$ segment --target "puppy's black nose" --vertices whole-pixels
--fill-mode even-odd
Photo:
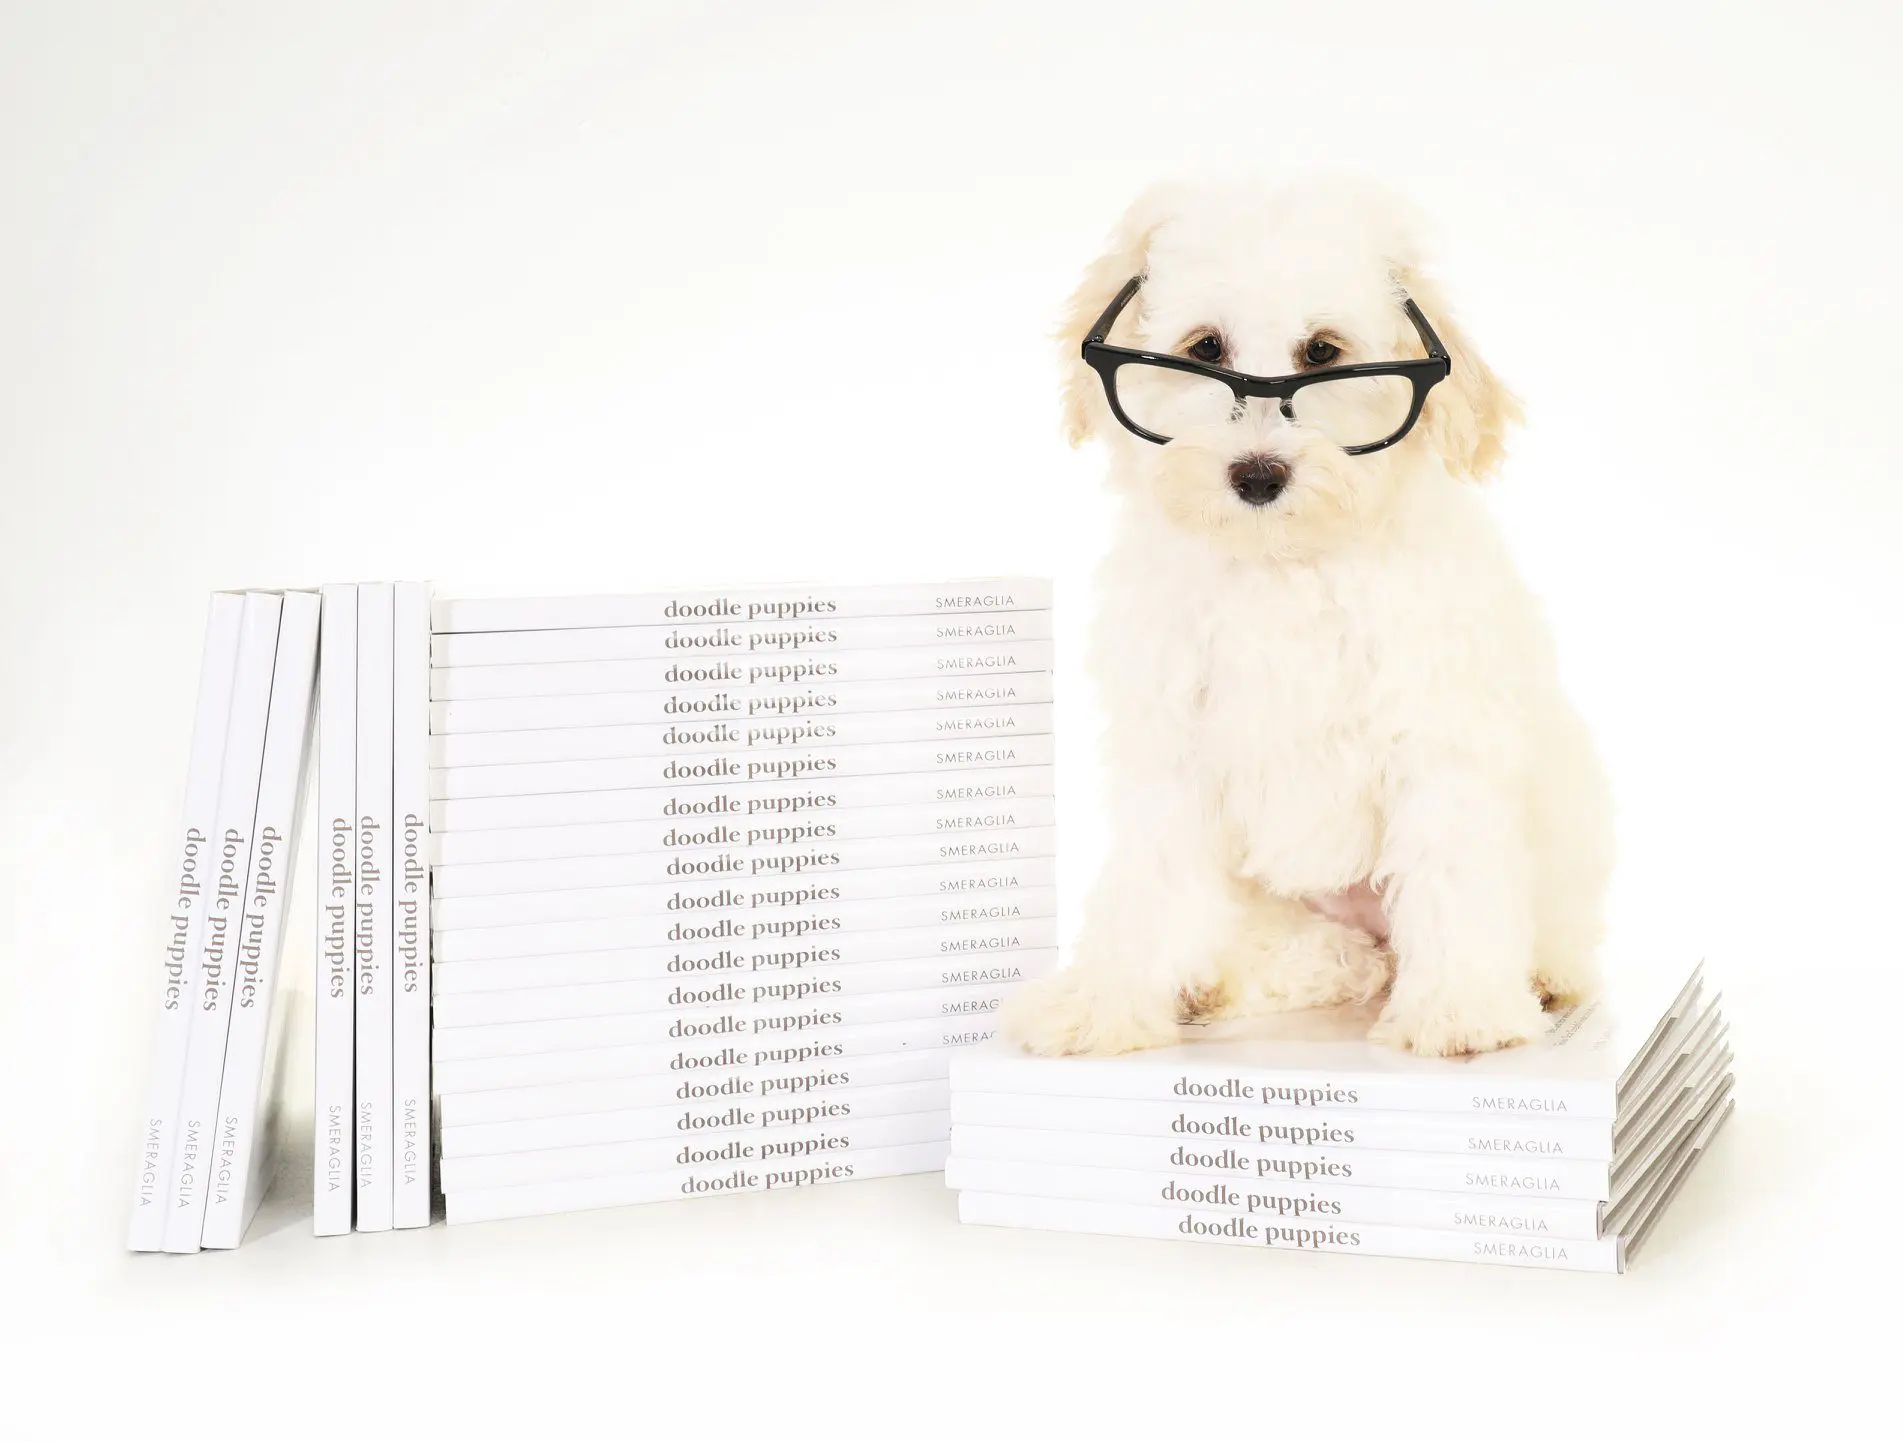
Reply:
[[[1254,506],[1265,505],[1275,500],[1288,484],[1290,473],[1288,466],[1281,460],[1270,456],[1256,454],[1242,457],[1231,464],[1228,473],[1231,487],[1244,502]]]

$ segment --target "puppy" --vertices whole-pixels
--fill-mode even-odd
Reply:
[[[1520,408],[1456,324],[1395,201],[1348,183],[1308,181],[1283,188],[1211,185],[1159,187],[1133,205],[1071,299],[1062,333],[1065,426],[1071,442],[1105,441],[1122,516],[1103,571],[1091,662],[1105,702],[1113,836],[1068,968],[1018,991],[1004,1016],[1006,1032],[1035,1053],[1116,1053],[1174,1041],[1179,1022],[1385,998],[1372,1038],[1426,1055],[1459,1056],[1532,1041],[1546,1030],[1545,1006],[1573,1004],[1591,992],[1610,855],[1610,802],[1588,733],[1561,691],[1545,626],[1474,491],[1497,467]],[[1181,371],[1121,361],[1129,350],[1190,361]],[[1341,368],[1409,360],[1412,371],[1369,375]],[[1103,336],[1091,331],[1127,289],[1127,303]]]

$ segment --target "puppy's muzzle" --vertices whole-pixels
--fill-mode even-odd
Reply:
[[[1257,454],[1241,457],[1229,466],[1228,473],[1230,486],[1240,499],[1251,506],[1262,506],[1274,501],[1286,487],[1290,478],[1290,469],[1278,458]]]

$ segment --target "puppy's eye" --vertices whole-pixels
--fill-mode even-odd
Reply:
[[[1301,350],[1300,357],[1302,365],[1309,367],[1320,367],[1333,364],[1342,355],[1342,346],[1324,335],[1318,335],[1309,339]]]
[[[1218,364],[1224,359],[1225,348],[1220,337],[1212,334],[1205,334],[1189,345],[1186,353],[1189,357],[1207,364]]]

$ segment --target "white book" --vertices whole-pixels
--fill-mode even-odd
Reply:
[[[446,1220],[453,1224],[572,1212],[741,1192],[783,1190],[812,1185],[929,1172],[941,1169],[946,1155],[943,1141],[857,1152],[843,1159],[817,1158],[800,1164],[774,1167],[742,1166],[709,1166],[676,1173],[661,1173],[531,1185],[463,1192],[446,1197]]]
[[[252,591],[244,597],[237,665],[224,750],[200,944],[197,985],[188,998],[192,1013],[179,1112],[178,1136],[172,1160],[163,1243],[165,1251],[191,1253],[200,1249],[240,927],[245,902],[282,601],[279,595]]]
[[[1057,946],[1057,922],[1054,915],[953,926],[830,934],[789,943],[777,939],[741,944],[719,941],[681,946],[575,952],[484,960],[440,961],[433,970],[437,1000],[486,991],[601,985],[666,977],[705,985],[722,979],[790,977],[838,966],[934,959],[952,973],[1012,963],[1025,953]]]
[[[931,994],[960,986],[1009,984],[1056,969],[1058,953],[1055,947],[977,961],[932,959],[891,961],[847,966],[832,965],[796,974],[758,975],[736,979],[688,979],[660,974],[644,980],[442,994],[434,1002],[436,1026],[448,1028],[641,1013],[665,1014],[817,1002],[899,992]],[[465,963],[443,969],[450,975],[483,963]]]
[[[445,1098],[458,1093],[665,1075],[681,1081],[696,1077],[723,1077],[734,1072],[767,1071],[911,1051],[929,1051],[980,1044],[998,1034],[993,1021],[942,1020],[934,1018],[840,1028],[818,1037],[701,1040],[669,1045],[631,1046],[507,1056],[460,1061],[435,1060],[434,1077],[437,1093]]]
[[[283,595],[243,911],[233,943],[235,955],[229,1021],[201,1241],[204,1248],[229,1249],[239,1245],[275,1173],[279,1109],[276,1081],[284,1016],[277,989],[286,913],[295,883],[310,746],[320,603],[314,592],[288,592]]]
[[[1054,739],[1047,734],[1009,738],[833,747],[790,753],[708,754],[431,769],[431,798],[449,800],[595,790],[615,791],[639,788],[721,787],[770,782],[794,782],[913,773],[935,774],[1004,768],[1050,766],[1054,755]]]
[[[989,577],[918,584],[842,586],[787,585],[635,595],[546,598],[438,598],[431,614],[436,633],[662,625],[697,622],[781,623],[895,615],[976,615],[1051,607],[1053,587],[1047,578]]]
[[[316,1235],[342,1235],[354,1229],[356,1179],[355,1142],[355,1039],[357,624],[357,588],[353,585],[326,585],[322,590],[319,684],[317,976],[314,996],[313,1229]]]
[[[1558,1116],[1533,1117],[1359,1109],[1227,1107],[1198,1102],[1178,1103],[1012,1095],[959,1089],[953,1113],[960,1123],[1034,1130],[1054,1130],[1181,1139],[1199,1143],[1224,1139],[1303,1150],[1346,1148],[1450,1153],[1474,1159],[1508,1156],[1560,1157],[1609,1163],[1615,1155],[1610,1118]]]
[[[906,896],[808,907],[802,910],[740,916],[637,916],[440,931],[434,939],[434,954],[444,962],[584,951],[665,946],[679,943],[776,940],[793,941],[836,933],[1014,920],[1055,915],[1057,899],[1054,887],[1019,890],[1006,896]]]
[[[874,712],[1043,704],[1053,700],[1053,678],[1048,672],[1030,672],[997,678],[943,679],[938,677],[783,686],[757,685],[729,690],[698,689],[517,697],[431,702],[431,733],[444,736],[486,732],[670,723],[712,718],[745,719],[769,718],[792,719]]]
[[[1502,1233],[1541,1239],[1598,1240],[1601,1205],[1591,1201],[1509,1196],[1472,1197],[1450,1192],[1384,1189],[1366,1186],[1308,1185],[968,1158],[952,1154],[946,1164],[946,1182],[951,1188],[996,1194],[1218,1212],[1278,1223],[1366,1224],[1453,1231]]]
[[[674,1171],[708,1165],[744,1164],[771,1167],[800,1164],[815,1159],[840,1159],[856,1151],[945,1141],[950,1126],[943,1110],[795,1128],[726,1132],[716,1136],[677,1136],[590,1146],[442,1159],[442,1182],[445,1193],[562,1181]]]
[[[491,897],[525,892],[663,885],[707,877],[749,881],[897,868],[1048,857],[1056,853],[1056,829],[1052,825],[1007,830],[887,836],[858,841],[818,841],[785,848],[654,850],[633,854],[565,857],[560,859],[437,866],[434,871],[432,896],[439,900],[466,897]]]
[[[630,1046],[658,1046],[704,1039],[816,1038],[848,1027],[927,1019],[990,1019],[1011,987],[981,984],[926,991],[897,991],[786,1004],[590,1016],[553,1020],[517,1021],[439,1029],[434,1039],[434,1054],[443,1063],[490,1058]]]
[[[391,870],[394,911],[392,991],[393,1221],[396,1228],[427,1227],[431,1220],[430,1057],[431,1018],[430,923],[431,893],[427,821],[429,806],[428,686],[430,631],[428,586],[406,581],[395,586],[393,598],[392,763],[394,831]]]
[[[440,1146],[445,1159],[603,1145],[739,1131],[769,1130],[851,1122],[887,1116],[933,1112],[944,1116],[949,1095],[949,1084],[942,1078],[878,1086],[770,1104],[732,1100],[656,1106],[459,1127],[444,1126]]]
[[[1595,1001],[1559,1018],[1544,1042],[1457,1061],[1409,1055],[1366,1041],[1376,1008],[1339,1008],[1184,1029],[1183,1044],[1112,1057],[1035,1058],[1004,1044],[961,1058],[954,1072],[954,1089],[1125,1100],[1206,1101],[1221,1106],[1437,1111],[1500,1115],[1613,1117],[1619,1112],[1622,1083],[1627,1091],[1699,992],[1699,974],[1633,964],[1612,973],[1632,977],[1615,1004]]]
[[[216,870],[216,830],[219,788],[236,673],[244,599],[240,594],[220,593],[211,597],[203,641],[185,788],[168,871],[171,899],[164,925],[157,1016],[143,1101],[138,1162],[131,1201],[127,1247],[138,1252],[163,1250],[170,1178],[199,969],[204,916]]]
[[[696,879],[627,886],[608,886],[443,898],[432,903],[432,923],[439,932],[625,917],[738,914],[751,918],[814,906],[928,895],[997,897],[1056,884],[1056,866],[1052,856],[871,869],[813,876]]]
[[[535,764],[562,761],[731,753],[735,756],[848,746],[954,741],[1052,732],[1051,704],[870,713],[820,718],[693,719],[656,724],[485,732],[434,737],[429,762],[437,767]]]
[[[1516,1157],[1473,1158],[1431,1152],[1345,1149],[1310,1152],[1286,1146],[979,1126],[960,1123],[954,1130],[953,1153],[971,1158],[1227,1177],[1243,1180],[1334,1184],[1596,1201],[1612,1199],[1610,1167],[1602,1161]],[[953,1094],[960,1094],[954,1067]]]
[[[394,895],[393,891],[394,587],[388,583],[369,583],[358,586],[357,753],[356,995],[357,1231],[383,1231],[393,1227],[395,1144],[393,1046]]]
[[[720,855],[732,856],[732,864],[749,865],[749,853],[881,840],[938,837],[949,842],[990,832],[1051,827],[1056,822],[1053,797],[1027,794],[1006,800],[984,799],[913,805],[872,806],[822,814],[815,812],[789,819],[772,816],[637,820],[460,831],[430,836],[439,884],[449,868],[591,858],[612,858],[658,851],[713,852],[702,861],[717,862]],[[488,893],[478,884],[466,893]]]
[[[440,1099],[442,1128],[518,1123],[661,1106],[746,1100],[761,1106],[780,1107],[828,1100],[842,1092],[922,1081],[946,1081],[953,1049],[924,1049],[703,1074],[663,1073],[550,1085],[513,1087],[447,1094]]]
[[[1051,610],[1020,610],[995,614],[882,616],[778,622],[697,621],[678,624],[454,633],[436,636],[430,655],[436,667],[712,656],[749,657],[897,647],[1048,640],[1052,638]]]
[[[1052,670],[1052,642],[1028,641],[839,652],[811,656],[693,657],[678,659],[561,662],[432,669],[431,700],[446,701],[743,687],[779,688],[932,678],[943,681],[1009,677]]]
[[[1170,1240],[1211,1241],[1288,1250],[1342,1252],[1416,1259],[1466,1261],[1580,1271],[1623,1271],[1622,1242],[1616,1237],[1599,1240],[1568,1240],[1487,1233],[1478,1234],[1317,1220],[1275,1221],[1238,1215],[1221,1216],[1193,1210],[964,1191],[959,1195],[959,1219],[970,1224]]]
[[[740,784],[693,786],[678,791],[656,788],[497,797],[432,802],[430,824],[433,832],[481,831],[517,827],[566,827],[603,822],[800,822],[831,818],[835,811],[860,807],[900,808],[967,803],[1000,803],[1053,795],[1054,770],[1048,765],[947,773],[911,773],[816,781],[765,781]]]

